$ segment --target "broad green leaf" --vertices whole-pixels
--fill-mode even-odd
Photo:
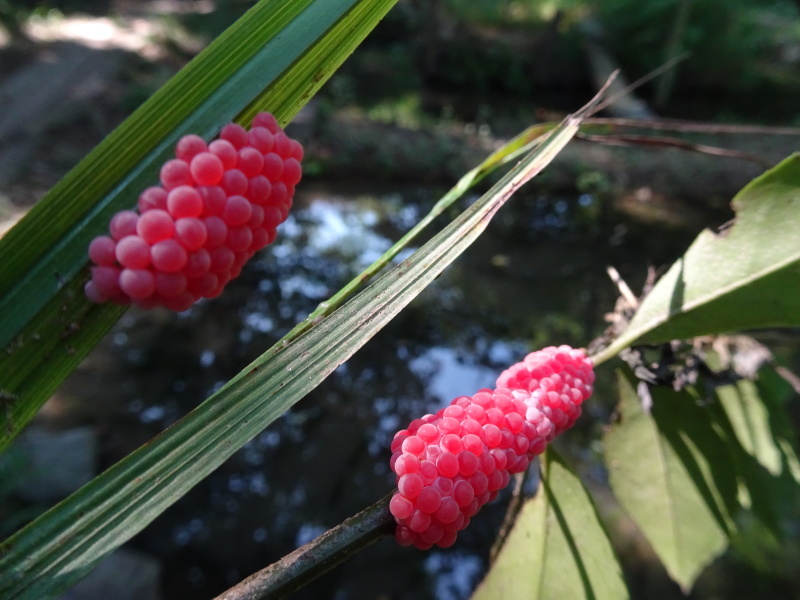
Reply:
[[[795,154],[750,183],[731,202],[737,216],[733,226],[717,234],[707,230],[700,234],[683,257],[675,263],[643,301],[625,332],[607,349],[598,355],[598,363],[634,343],[659,343],[709,334],[763,327],[800,325],[800,222],[800,154]]]
[[[525,502],[511,531],[490,571],[473,596],[471,600],[547,600],[552,599],[623,600],[629,597],[619,564],[591,497],[579,479],[555,452],[549,448],[543,459],[543,489],[533,498]]]
[[[134,207],[140,191],[157,182],[160,165],[171,156],[178,138],[189,132],[211,139],[224,124],[235,118],[244,123],[259,110],[270,110],[285,124],[322,85],[397,0],[262,0],[171,80],[107,138],[44,197],[0,242],[0,345],[4,360],[0,361],[0,390],[4,402],[0,415],[0,450],[4,448],[124,311],[117,306],[92,306],[84,297],[82,287],[88,276],[86,251],[91,238],[107,231],[109,218],[119,210]]]
[[[800,516],[800,464],[795,449],[795,442],[791,425],[779,399],[781,389],[791,389],[770,367],[760,370],[758,381],[741,380],[736,383],[717,388],[716,392],[719,399],[720,423],[727,429],[731,453],[735,461],[743,491],[745,504],[780,538],[782,534],[782,522]]]
[[[687,392],[677,392],[664,388],[653,389],[652,415],[643,412],[633,381],[626,375],[618,371],[619,401],[618,418],[604,437],[606,463],[613,492],[625,510],[637,524],[672,577],[685,590],[689,590],[697,577],[709,562],[727,547],[729,534],[733,528],[733,515],[738,507],[736,474],[725,439],[716,426],[707,410]]]
[[[0,597],[41,599],[55,595],[82,577],[101,559],[138,532],[216,467],[316,386],[382,328],[481,234],[494,214],[517,189],[547,165],[576,133],[583,111],[554,130],[547,139],[459,217],[407,259],[387,273],[295,341],[268,353],[255,361],[191,413],[3,543],[0,564]]]

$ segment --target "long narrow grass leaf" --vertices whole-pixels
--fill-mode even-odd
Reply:
[[[300,338],[282,348],[268,360],[260,358],[176,424],[127,457],[2,544],[0,597],[48,599],[67,588],[88,572],[101,559],[138,532],[222,462],[315,387],[382,328],[451,263],[480,235],[493,215],[518,188],[546,166],[576,133],[583,111],[551,132],[547,139],[459,217],[406,260],[392,269]]]
[[[262,0],[168,83],[108,137],[39,202],[21,222],[0,240],[0,353],[0,390],[6,399],[0,417],[0,451],[10,442],[61,382],[123,313],[118,307],[91,306],[81,292],[88,275],[86,250],[90,239],[106,231],[110,217],[120,210],[134,206],[141,190],[156,183],[159,166],[168,159],[179,137],[190,132],[209,138],[234,117],[243,122],[259,110],[270,110],[284,124],[301,108],[388,11],[396,0]]]

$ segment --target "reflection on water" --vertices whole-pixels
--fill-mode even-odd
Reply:
[[[434,597],[438,600],[457,600],[470,596],[483,570],[483,564],[478,556],[456,552],[447,553],[433,550],[425,560],[425,567],[433,579]]]
[[[479,365],[462,362],[459,357],[458,352],[449,348],[433,347],[409,362],[409,367],[413,373],[422,379],[427,381],[427,391],[436,401],[436,405],[431,407],[430,411],[435,412],[438,406],[448,403],[453,399],[463,395],[472,395],[479,389],[493,387],[498,374],[494,369]]]
[[[675,258],[695,232],[672,233],[668,240],[626,222],[590,196],[554,199],[530,194],[517,197],[500,212],[483,237],[377,336],[298,405],[255,438],[132,541],[138,547],[164,558],[165,600],[210,597],[384,496],[393,483],[388,448],[393,433],[413,418],[438,409],[453,398],[492,385],[499,371],[531,350],[552,343],[585,344],[605,327],[601,315],[613,307],[614,292],[603,271],[611,263],[636,285],[648,264],[663,264]],[[185,414],[267,348],[398,239],[436,200],[431,192],[415,190],[381,196],[354,194],[340,197],[304,189],[275,244],[250,263],[220,299],[201,303],[181,315],[130,311],[59,392],[59,400],[68,403],[76,420],[97,424],[103,432],[104,464],[112,464]],[[391,539],[381,542],[297,594],[296,598],[466,599],[485,569],[486,554],[505,511],[502,498],[478,517],[452,550],[427,553],[397,547]],[[571,437],[578,448],[595,437],[597,424],[605,422],[612,399],[599,397]],[[615,226],[626,227],[625,250],[613,241]],[[572,454],[592,460],[596,453],[585,448]]]

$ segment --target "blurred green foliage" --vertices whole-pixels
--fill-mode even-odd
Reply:
[[[681,40],[682,48],[692,52],[691,71],[705,72],[704,79],[711,85],[729,79],[737,85],[749,85],[752,78],[760,79],[770,77],[768,72],[741,71],[741,66],[778,59],[786,44],[800,44],[797,5],[783,0],[695,0],[690,2],[688,23]],[[632,2],[628,0],[606,0],[595,4],[595,12],[605,27],[609,43],[618,55],[640,70],[651,69],[664,60],[664,48],[674,25],[679,0],[652,0],[648,2]]]
[[[350,80],[338,87],[335,79],[321,97],[339,105],[353,103],[363,107],[374,102],[383,103],[381,120],[385,120],[387,101],[408,103],[408,94],[428,94],[416,102],[416,123],[450,116],[468,121],[494,117],[499,107],[506,113],[538,107],[561,109],[566,99],[592,90],[584,40],[588,22],[601,27],[603,43],[631,81],[659,68],[668,58],[672,44],[691,55],[677,66],[670,102],[659,111],[665,116],[722,121],[755,121],[790,124],[800,118],[795,100],[800,90],[800,7],[789,0],[690,0],[685,24],[679,26],[677,17],[682,0],[603,0],[407,0],[399,4],[338,76]],[[645,100],[653,101],[657,80],[638,91]]]

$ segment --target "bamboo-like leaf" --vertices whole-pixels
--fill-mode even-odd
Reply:
[[[733,515],[738,506],[736,474],[725,438],[715,427],[710,414],[687,392],[680,393],[664,388],[653,389],[652,415],[642,411],[634,385],[629,377],[619,371],[618,382],[620,397],[617,421],[604,437],[605,455],[612,490],[622,505],[638,525],[671,576],[685,590],[689,590],[704,567],[728,546],[728,533],[734,528]]]
[[[3,543],[0,564],[0,597],[46,599],[73,584],[106,555],[130,538],[261,430],[309,392],[377,332],[479,236],[491,218],[513,192],[547,165],[575,134],[584,110],[552,131],[547,140],[503,178],[491,190],[409,258],[398,265],[304,335],[264,360],[258,359],[186,417]]]
[[[235,118],[245,123],[257,110],[270,110],[285,124],[320,87],[397,0],[262,0],[171,80],[107,138],[41,200],[20,223],[0,239],[0,352],[0,392],[4,401],[0,415],[0,446],[2,450],[124,311],[119,306],[92,306],[84,297],[82,287],[88,277],[86,249],[91,238],[106,231],[110,217],[120,210],[134,206],[140,191],[157,182],[160,165],[169,158],[179,137],[190,132],[211,139],[223,124]]]
[[[765,327],[800,325],[800,246],[800,154],[795,154],[753,181],[739,192],[732,203],[737,215],[733,226],[721,233],[702,232],[681,259],[672,266],[643,301],[628,327],[610,347],[597,355],[596,362],[601,362],[633,343],[657,343],[722,332]]]
[[[553,598],[576,600],[626,600],[629,596],[618,561],[590,495],[579,479],[552,449],[548,449],[543,461],[543,488],[533,499],[526,501],[493,566],[474,594],[471,600],[547,600]]]
[[[544,123],[529,127],[487,157],[482,163],[465,174],[431,209],[418,223],[368,267],[317,308],[280,340],[281,344],[286,344],[313,327],[314,324],[340,306],[354,293],[383,269],[427,227],[466,192],[500,166],[508,164],[526,153],[538,148],[557,125],[553,123]],[[262,357],[265,361],[280,349],[280,343],[267,351]]]

